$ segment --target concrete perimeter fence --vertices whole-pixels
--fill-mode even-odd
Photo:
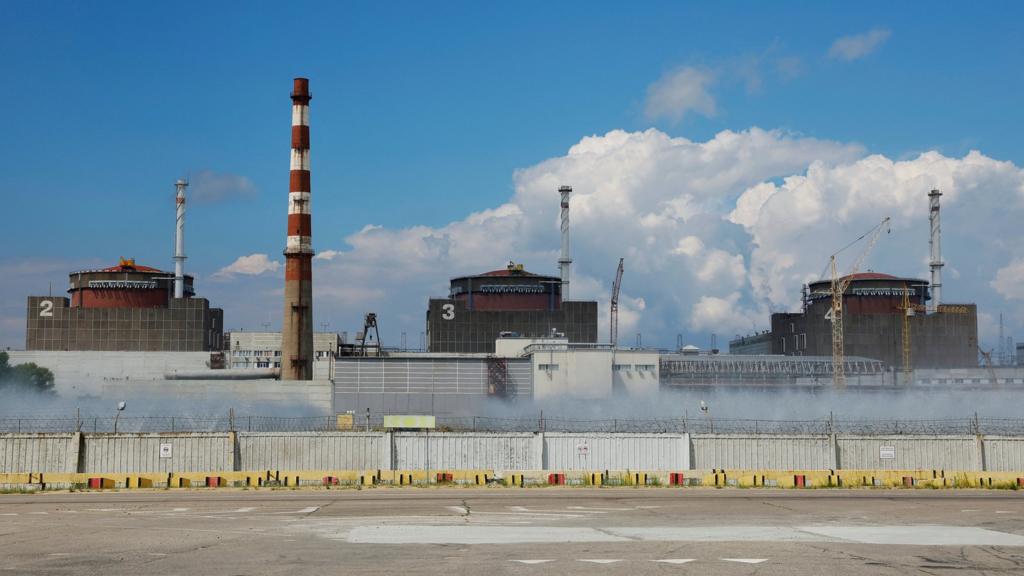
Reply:
[[[830,435],[728,434],[436,432],[284,432],[266,433],[226,432],[222,433],[132,433],[128,434],[68,433],[0,434],[0,473],[179,473],[224,471],[293,470],[428,470],[561,471],[630,470],[672,471],[726,469],[749,470],[884,470],[937,469],[971,471],[1024,471],[1024,437],[968,435]]]

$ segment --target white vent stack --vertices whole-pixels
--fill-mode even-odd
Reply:
[[[930,226],[930,269],[931,275],[930,279],[931,299],[928,307],[930,313],[936,312],[942,301],[941,292],[942,283],[941,278],[941,270],[944,264],[942,260],[941,251],[940,198],[942,194],[938,189],[933,189],[929,194],[930,212],[929,216]]]
[[[184,233],[185,211],[185,190],[188,185],[187,181],[180,179],[175,182],[176,190],[176,217],[175,250],[174,258],[175,264],[174,289],[174,298],[184,298],[184,262],[186,258],[184,251]]]
[[[561,200],[561,221],[560,225],[561,233],[561,251],[558,263],[560,272],[561,290],[561,296],[563,302],[569,299],[569,288],[572,259],[570,255],[569,220],[569,199],[572,192],[572,186],[561,186],[559,189]]]

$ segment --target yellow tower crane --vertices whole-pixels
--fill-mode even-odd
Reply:
[[[905,281],[901,306],[899,307],[902,311],[902,371],[904,384],[909,386],[912,382],[913,373],[912,362],[911,331],[911,318],[915,315],[916,311],[910,300],[911,289],[910,284]]]
[[[618,311],[619,297],[624,269],[624,259],[620,258],[612,288],[612,292],[610,302],[610,340],[613,350],[617,347],[618,337]]]
[[[881,235],[882,231],[889,231],[890,218],[886,217],[877,225],[830,256],[832,305],[828,315],[832,323],[833,375],[833,386],[840,389],[845,388],[845,365],[843,331],[843,296],[853,278]],[[855,261],[846,275],[840,277],[838,271],[837,256],[864,238],[868,238],[867,245]]]

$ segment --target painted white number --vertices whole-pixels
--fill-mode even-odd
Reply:
[[[44,300],[40,302],[40,310],[39,317],[53,317],[53,302],[49,300]]]
[[[455,308],[453,304],[442,304],[442,318],[445,320],[453,320],[455,317]]]
[[[826,320],[831,321],[832,321],[834,316],[833,313],[833,309],[830,307],[824,316]]]

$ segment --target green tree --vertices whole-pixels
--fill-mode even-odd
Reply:
[[[48,368],[38,366],[34,363],[29,363],[10,366],[9,355],[5,352],[0,352],[0,391],[11,390],[36,392],[46,394],[54,394],[54,375]]]

